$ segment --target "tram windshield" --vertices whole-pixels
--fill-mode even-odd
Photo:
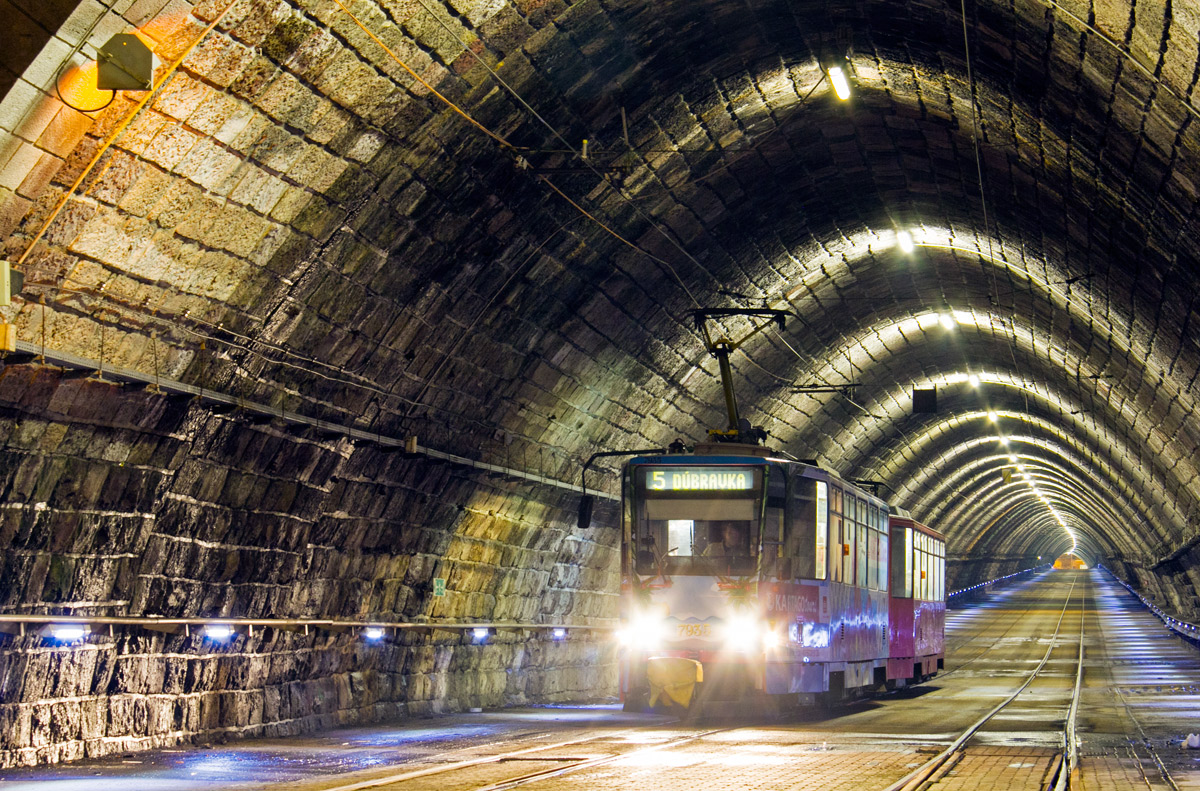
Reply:
[[[643,487],[634,513],[635,570],[640,574],[726,576],[742,576],[756,573],[760,505],[759,484],[762,475],[747,473],[744,488],[707,491],[668,489],[658,492]]]

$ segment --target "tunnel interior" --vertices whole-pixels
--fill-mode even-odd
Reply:
[[[785,310],[784,327],[737,316],[717,323],[740,346],[731,360],[742,414],[777,446],[850,478],[877,481],[893,504],[947,535],[951,590],[1073,554],[1113,572],[1174,614],[1200,615],[1197,290],[1195,89],[1200,18],[1190,4],[1038,2],[627,2],[623,0],[120,0],[110,7],[10,0],[18,40],[0,70],[0,221],[5,257],[25,281],[2,314],[15,340],[1,368],[0,614],[606,624],[617,614],[618,459],[599,461],[588,484],[606,496],[587,530],[576,526],[577,484],[592,453],[698,442],[726,421],[719,374],[690,315],[699,307]],[[498,632],[481,644],[433,627],[370,648],[345,632],[264,629],[221,645],[190,631],[100,627],[70,651],[6,622],[0,640],[0,766],[49,762],[227,735],[277,734],[433,711],[612,695],[613,651],[594,634],[558,644],[531,630]],[[88,83],[99,48],[115,33],[136,33],[155,54],[153,90],[100,92]],[[835,66],[849,76],[850,98],[839,99],[828,75]],[[913,411],[916,390],[937,392],[935,411]]]

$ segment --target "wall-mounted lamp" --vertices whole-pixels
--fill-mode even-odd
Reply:
[[[906,230],[899,230],[896,237],[898,245],[904,254],[911,254],[915,248],[914,240],[911,233]]]
[[[49,638],[58,643],[74,643],[83,640],[89,631],[85,625],[77,624],[56,624],[50,626],[46,633]]]
[[[134,34],[116,34],[97,50],[97,59],[59,73],[55,79],[55,90],[58,97],[64,104],[79,112],[92,113],[105,109],[114,101],[119,90],[145,91],[151,89],[154,65],[153,52]],[[67,59],[68,62],[77,54],[84,41],[81,41]]]
[[[144,91],[150,89],[153,72],[153,53],[137,36],[130,34],[116,34],[98,50],[97,88],[101,90],[129,90]]]

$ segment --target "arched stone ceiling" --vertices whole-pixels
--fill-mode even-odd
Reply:
[[[968,62],[958,4],[496,0],[139,0],[100,17],[78,11],[5,98],[1,183],[6,255],[28,274],[27,298],[9,311],[22,338],[373,430],[573,480],[592,450],[653,445],[722,425],[718,382],[687,314],[694,306],[771,305],[793,313],[786,330],[750,337],[734,361],[744,411],[781,445],[814,454],[847,477],[882,480],[900,504],[948,533],[962,557],[1053,555],[1078,540],[1081,552],[1148,563],[1192,528],[1200,507],[1196,204],[1200,157],[1192,103],[1200,15],[1183,6],[967,3]],[[74,113],[53,97],[54,77],[113,32],[135,27],[154,45],[165,85],[140,108],[134,93],[93,114]],[[853,77],[853,99],[834,99],[822,67],[841,62]],[[911,415],[911,389],[938,386],[939,413]],[[1045,503],[1020,478],[1002,482],[1012,453],[1037,482]],[[853,395],[792,393],[809,383],[856,384]],[[910,230],[918,245],[912,256],[897,250],[897,230]],[[754,328],[732,321],[723,330],[740,339]],[[83,54],[70,57],[71,35],[85,37]]]

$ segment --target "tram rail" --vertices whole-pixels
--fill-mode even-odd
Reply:
[[[983,625],[974,630],[972,634],[960,638],[956,636],[953,641],[948,636],[946,642],[946,649],[948,656],[952,650],[957,653],[982,637],[989,642],[985,647],[963,660],[958,662],[951,668],[939,672],[937,678],[941,680],[961,671],[982,657],[988,654],[995,644],[1005,639],[1013,629],[1022,623],[1034,606],[1031,602],[1022,611],[1014,611],[1007,613],[1005,617],[1011,620],[1004,632],[997,636],[984,637],[985,632],[989,631],[989,625]]]
[[[325,788],[320,791],[363,791],[401,785],[406,782],[489,765],[530,761],[568,765],[545,768],[475,787],[473,791],[504,791],[531,783],[686,744],[712,735],[731,731],[737,728],[719,728],[695,732],[636,749],[593,756],[538,754],[582,747],[645,731],[680,724],[683,720],[672,720],[642,727],[610,732],[544,744],[535,745],[515,750],[406,771],[343,785]]]
[[[1134,712],[1134,708],[1119,685],[1114,685],[1113,690],[1117,699],[1121,704],[1127,718],[1137,731],[1138,738],[1128,737],[1127,751],[1137,766],[1148,789],[1164,784],[1173,791],[1179,791],[1180,787],[1153,745],[1152,741]]]
[[[1041,674],[1058,644],[1063,621],[1070,605],[1076,582],[1072,581],[1049,646],[1038,664],[1029,674],[1020,687],[967,728],[942,751],[885,789],[883,791],[918,791],[933,784],[956,762],[962,758],[971,739],[977,735],[989,721],[1015,701]],[[1078,765],[1077,739],[1075,733],[1075,722],[1082,681],[1083,657],[1083,629],[1087,606],[1081,606],[1076,677],[1070,705],[1063,726],[1063,751],[1053,762],[1054,767],[1047,788],[1051,791],[1063,791],[1070,788],[1070,780]]]

